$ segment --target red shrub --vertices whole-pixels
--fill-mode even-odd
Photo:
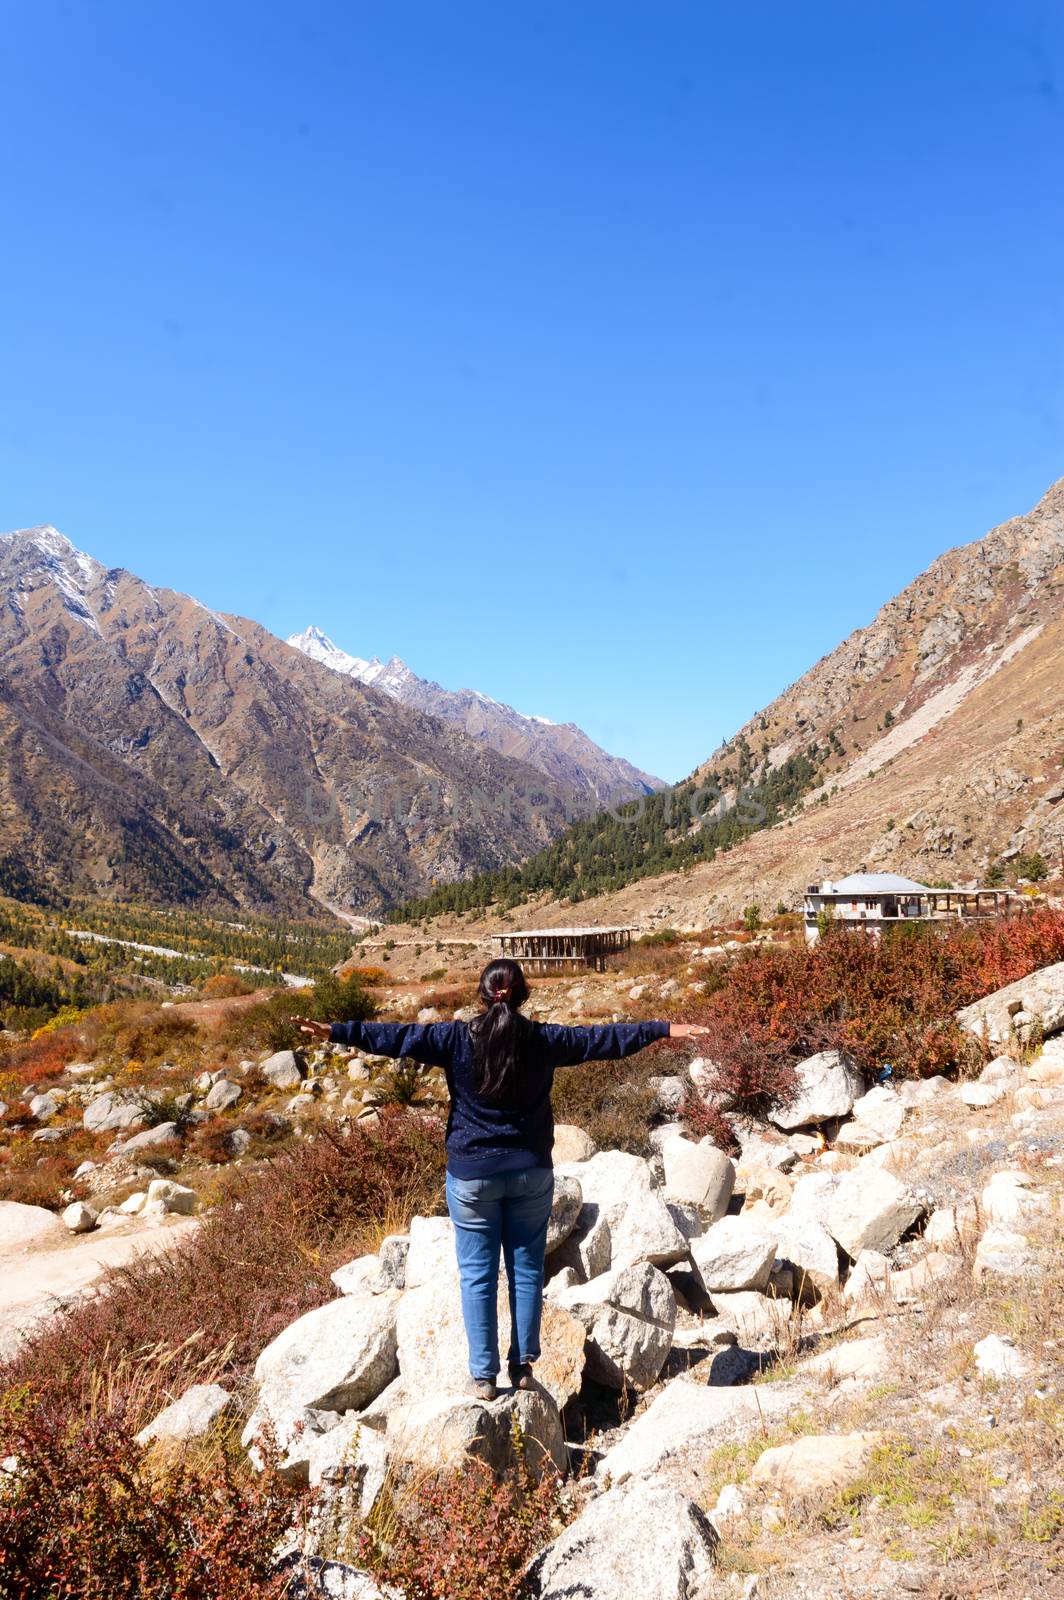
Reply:
[[[896,1078],[969,1071],[981,1058],[980,1047],[952,1020],[955,1010],[1047,964],[1064,960],[1064,913],[1042,909],[980,924],[901,927],[877,942],[835,929],[816,946],[764,949],[739,956],[710,993],[689,1011],[713,1030],[701,1051],[718,1065],[718,1085],[743,1110],[758,1110],[770,1096],[786,1098],[792,1062],[827,1046],[843,1047],[869,1075],[890,1062]]]
[[[79,1600],[252,1600],[266,1600],[284,1594],[283,1580],[270,1577],[276,1546],[290,1522],[299,1498],[279,1481],[271,1466],[257,1479],[236,1475],[224,1456],[204,1469],[179,1461],[160,1471],[132,1440],[124,1417],[114,1414],[72,1422],[25,1392],[6,1404],[5,1434],[19,1463],[0,1494],[0,1600],[42,1600],[46,1596],[77,1596]]]
[[[386,1540],[370,1527],[362,1536],[358,1558],[386,1584],[394,1585],[406,1600],[514,1600],[521,1590],[523,1576],[535,1555],[560,1532],[566,1521],[557,1480],[549,1471],[538,1482],[522,1460],[512,1476],[497,1483],[484,1463],[470,1461],[460,1474],[422,1484],[398,1517],[385,1518]]]
[[[9,1075],[22,1087],[42,1084],[59,1077],[69,1062],[76,1058],[81,1043],[77,1025],[71,1025],[7,1049],[0,1053],[0,1076],[5,1077]]]
[[[85,1403],[94,1376],[123,1359],[139,1363],[145,1351],[189,1343],[177,1360],[138,1387],[139,1414],[127,1420],[138,1428],[184,1384],[193,1383],[205,1349],[231,1349],[221,1382],[248,1373],[262,1348],[299,1315],[336,1297],[330,1272],[378,1243],[379,1219],[386,1217],[397,1225],[412,1212],[432,1213],[442,1197],[443,1143],[439,1125],[398,1110],[385,1110],[378,1129],[338,1136],[327,1129],[261,1168],[234,1175],[226,1196],[205,1215],[200,1228],[157,1257],[145,1254],[111,1273],[102,1294],[63,1309],[13,1358],[0,1366],[0,1388],[28,1383],[76,1414]],[[0,1458],[8,1454],[0,1415]]]
[[[737,1155],[741,1148],[732,1127],[723,1113],[714,1105],[706,1102],[693,1088],[688,1088],[680,1108],[680,1116],[689,1134],[696,1139],[711,1137],[716,1145],[728,1154]]]

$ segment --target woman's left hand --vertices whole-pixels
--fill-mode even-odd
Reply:
[[[670,1022],[669,1037],[675,1039],[687,1039],[707,1036],[711,1031],[709,1027],[699,1024]]]
[[[328,1042],[331,1036],[331,1025],[305,1017],[293,1016],[290,1020],[301,1032],[319,1041]]]

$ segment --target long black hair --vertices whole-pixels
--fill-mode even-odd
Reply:
[[[512,1102],[519,1083],[521,1046],[529,1025],[519,1009],[528,998],[528,988],[521,966],[510,958],[493,960],[485,967],[479,979],[478,993],[485,1010],[468,1024],[473,1044],[477,1093],[495,1104]]]

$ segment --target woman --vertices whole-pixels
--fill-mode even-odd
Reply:
[[[507,1274],[511,1320],[508,1369],[513,1386],[532,1389],[532,1367],[539,1355],[545,1248],[554,1184],[551,1157],[554,1127],[550,1096],[555,1068],[630,1056],[659,1038],[692,1038],[709,1031],[696,1025],[655,1021],[575,1027],[534,1023],[520,1013],[529,991],[520,965],[504,958],[486,966],[478,983],[483,1012],[469,1023],[456,1022],[421,1025],[358,1022],[323,1024],[304,1018],[293,1018],[305,1035],[378,1054],[406,1058],[444,1069],[451,1099],[446,1138],[448,1211],[454,1226],[471,1377],[476,1394],[486,1401],[496,1399],[499,1367],[497,1289],[501,1251]]]

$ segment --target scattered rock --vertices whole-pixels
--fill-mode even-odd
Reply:
[[[218,1384],[196,1384],[187,1389],[181,1397],[166,1407],[145,1427],[136,1435],[136,1442],[142,1445],[154,1440],[183,1441],[205,1435],[218,1418],[233,1407],[234,1397]]]
[[[1003,1084],[995,1083],[969,1082],[958,1086],[957,1097],[971,1109],[986,1109],[996,1104],[1005,1097],[1007,1090]]]
[[[744,1200],[742,1214],[750,1220],[759,1221],[771,1227],[778,1218],[788,1211],[793,1193],[793,1183],[783,1172],[769,1168],[751,1168],[743,1167],[737,1178],[743,1185]]]
[[[35,1119],[43,1125],[49,1122],[61,1111],[63,1100],[53,1092],[47,1092],[32,1095],[28,1103],[28,1108]]]
[[[114,1091],[106,1091],[92,1099],[85,1108],[83,1115],[83,1126],[87,1131],[96,1133],[134,1127],[142,1127],[148,1122],[148,1116],[141,1101],[129,1095]]]
[[[170,1179],[158,1178],[150,1182],[147,1189],[144,1209],[153,1204],[167,1213],[190,1215],[195,1212],[197,1205],[197,1195],[193,1189],[179,1184]]]
[[[1006,1226],[1044,1214],[1049,1208],[1049,1197],[1034,1188],[1032,1178],[1025,1171],[1009,1169],[996,1172],[982,1192],[980,1204],[983,1216],[989,1224]]]
[[[387,1600],[386,1594],[368,1572],[339,1562],[308,1555],[296,1551],[279,1560],[274,1572],[287,1577],[284,1589],[285,1600]]]
[[[117,1209],[122,1213],[128,1215],[138,1214],[142,1209],[147,1199],[146,1191],[135,1191],[125,1198]]]
[[[204,1103],[207,1109],[218,1112],[222,1112],[231,1108],[241,1099],[243,1092],[242,1088],[236,1084],[224,1078],[220,1078],[215,1082],[206,1096]]]
[[[558,1123],[554,1129],[553,1161],[558,1165],[581,1162],[589,1159],[596,1153],[597,1147],[594,1140],[582,1129],[574,1125]]]
[[[147,1128],[127,1139],[114,1141],[108,1150],[108,1154],[132,1155],[142,1150],[154,1148],[179,1138],[177,1123],[170,1121],[166,1121]]]
[[[609,1477],[615,1485],[631,1477],[644,1477],[656,1473],[666,1459],[695,1455],[716,1445],[723,1429],[733,1422],[748,1421],[754,1423],[783,1413],[794,1401],[769,1385],[718,1387],[679,1378],[668,1383],[599,1462],[595,1476],[599,1482]]]
[[[973,1263],[973,1276],[978,1283],[989,1275],[1008,1279],[1026,1277],[1034,1271],[1034,1256],[1029,1240],[1021,1233],[998,1227],[991,1227],[985,1232],[977,1245]]]
[[[374,1254],[366,1254],[341,1266],[330,1274],[330,1279],[341,1294],[360,1294],[370,1290],[380,1270],[380,1258]]]

